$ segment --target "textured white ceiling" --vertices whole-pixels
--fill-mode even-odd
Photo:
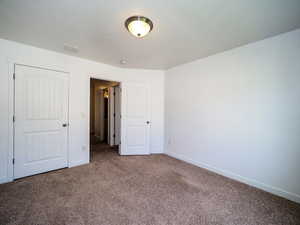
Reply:
[[[155,69],[165,69],[226,50],[295,29],[300,28],[300,0],[85,0],[0,0],[0,38],[12,40],[35,46],[82,57],[117,66],[136,68]],[[132,15],[143,15],[150,18],[154,24],[154,29],[149,35],[142,39],[136,39],[125,30],[124,21]],[[78,48],[78,52],[74,53],[64,50],[64,44]],[[127,65],[120,65],[121,58],[127,61]]]

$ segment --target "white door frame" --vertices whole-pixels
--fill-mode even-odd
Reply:
[[[87,84],[88,88],[87,87],[88,92],[87,96],[88,96],[88,111],[87,115],[88,117],[87,124],[88,122],[88,134],[89,158],[89,163],[90,161],[90,153],[91,149],[90,140],[90,105],[90,79],[95,79],[109,81],[114,82],[118,82],[120,85],[121,88],[122,86],[123,81],[116,79],[107,78],[108,75],[99,75],[95,74],[97,75],[90,75],[88,76],[88,80]],[[121,156],[122,148],[122,144],[120,144],[119,147],[119,153]],[[121,121],[120,128],[121,138],[122,136],[122,118]],[[120,100],[120,104],[122,105],[122,103]],[[121,114],[122,116],[122,111]],[[121,94],[122,96],[122,93]]]
[[[127,83],[127,81],[122,81],[120,79],[116,79],[112,78],[112,76],[108,74],[92,74],[92,73],[88,75],[88,78],[86,82],[87,92],[87,119],[88,117],[87,122],[88,127],[87,131],[88,143],[87,143],[89,151],[88,152],[89,156],[88,157],[90,163],[90,152],[91,148],[90,143],[90,79],[96,79],[110,81],[114,82],[118,82],[121,90],[120,91],[120,115],[122,116],[123,115],[122,108],[125,108],[123,103],[121,99],[122,99],[122,89],[123,89],[122,85],[123,83]],[[120,128],[120,140],[121,144],[119,146],[119,155],[125,155],[121,153],[124,152],[124,143],[123,145],[125,139],[124,132],[124,121],[122,117],[121,117]],[[151,98],[151,90],[149,89],[148,88],[149,114],[149,119],[151,122],[151,104],[150,106]],[[149,132],[149,154],[151,154],[151,149],[150,151],[151,145],[151,136]],[[138,83],[140,82],[134,81],[128,81],[130,83]]]
[[[13,163],[14,155],[14,125],[13,118],[14,120],[15,102],[15,89],[14,84],[15,86],[14,77],[15,69],[15,65],[20,65],[49,70],[68,74],[69,79],[69,84],[68,97],[70,100],[70,72],[68,72],[66,68],[52,67],[54,66],[43,64],[37,64],[30,60],[22,60],[22,61],[15,59],[9,58],[7,59],[8,71],[8,110],[9,108],[8,116],[9,114],[8,121],[8,135],[9,139],[8,142],[7,169],[7,179],[0,181],[0,183],[5,182],[9,182],[14,180],[14,167]],[[69,166],[69,133],[68,131],[67,149],[68,155],[68,168]],[[68,123],[69,121],[69,111],[70,101],[68,101]]]

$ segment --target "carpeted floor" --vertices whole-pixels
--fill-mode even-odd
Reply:
[[[0,185],[0,225],[10,224],[31,225],[57,225],[61,224],[80,225],[163,225],[277,225],[300,225],[300,205],[226,178],[169,157],[164,155],[138,156],[120,157],[116,152],[99,144],[92,155],[92,163],[83,166],[55,171],[21,179],[11,183]]]

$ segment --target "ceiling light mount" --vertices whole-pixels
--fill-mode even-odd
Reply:
[[[124,59],[121,59],[120,62],[121,65],[124,65],[128,62]]]
[[[129,17],[125,22],[125,26],[128,31],[133,35],[138,38],[141,38],[145,36],[150,32],[151,32],[153,28],[153,24],[151,20],[143,16],[131,16],[133,17]]]

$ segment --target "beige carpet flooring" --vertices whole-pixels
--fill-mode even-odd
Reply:
[[[55,171],[21,179],[11,183],[0,185],[0,225],[12,224],[27,225],[143,225],[293,225],[300,225],[300,205],[235,181],[226,178],[169,157],[164,155],[138,156],[120,157],[116,151],[102,145],[96,145],[92,157],[92,163],[83,166]]]

